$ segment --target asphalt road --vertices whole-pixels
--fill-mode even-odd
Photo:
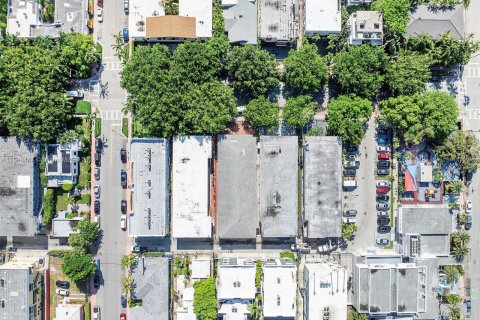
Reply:
[[[120,171],[126,167],[120,160],[120,149],[126,146],[127,140],[121,133],[122,113],[126,99],[126,92],[120,88],[120,78],[121,64],[115,56],[111,46],[114,41],[113,34],[118,34],[127,24],[127,16],[123,12],[123,0],[110,0],[104,2],[103,14],[104,18],[103,24],[96,21],[96,30],[95,34],[97,41],[103,46],[102,69],[95,93],[99,96],[91,100],[97,102],[102,120],[102,133],[101,137],[104,142],[104,148],[102,153],[100,186],[101,190],[101,213],[100,223],[102,231],[101,244],[97,256],[101,262],[101,286],[94,299],[96,304],[100,306],[102,319],[117,319],[120,313],[126,310],[121,307],[120,298],[122,291],[122,277],[125,273],[121,267],[121,258],[129,251],[130,243],[127,232],[120,229],[120,201],[126,197],[125,189],[122,189],[120,181]]]

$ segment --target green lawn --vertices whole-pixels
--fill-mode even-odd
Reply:
[[[101,118],[96,118],[95,121],[95,135],[96,137],[100,136],[101,132]]]
[[[285,259],[291,259],[295,261],[296,260],[295,253],[287,251],[283,252],[280,253],[280,258]]]
[[[148,135],[143,127],[138,120],[134,120],[133,125],[133,137],[139,137],[137,138],[147,137]]]
[[[56,211],[62,211],[67,210],[68,204],[68,193],[63,193],[63,192],[59,190],[56,194]]]
[[[125,137],[128,137],[128,118],[122,118],[122,132]]]
[[[91,167],[90,163],[84,160],[80,162],[78,185],[85,188],[90,186],[91,173]]]
[[[91,112],[91,103],[88,101],[83,100],[79,100],[76,104],[76,109],[75,113],[78,114],[82,114],[89,115]]]

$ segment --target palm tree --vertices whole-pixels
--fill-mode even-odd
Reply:
[[[456,181],[452,181],[447,184],[447,190],[449,193],[458,195],[463,192],[464,188],[464,186],[463,182],[459,180],[454,180]]]
[[[448,304],[446,307],[448,314],[451,320],[460,320],[461,316],[461,312],[459,304]]]
[[[451,239],[453,246],[461,246],[463,247],[469,244],[470,242],[470,234],[464,231],[456,231],[451,234]]]
[[[454,246],[452,250],[452,253],[454,257],[455,257],[457,261],[463,261],[467,256],[469,252],[469,250],[467,247],[459,245],[460,246]]]
[[[121,260],[121,266],[124,268],[128,268],[132,266],[135,262],[136,259],[134,255],[132,254],[128,254],[130,255],[124,255]]]
[[[460,277],[460,273],[458,268],[454,265],[446,265],[445,267],[444,265],[443,271],[445,275],[446,280],[450,283],[453,283],[457,281]]]
[[[132,277],[130,276],[123,276],[122,279],[122,283],[123,291],[125,292],[129,292],[133,290],[133,281],[134,281]]]

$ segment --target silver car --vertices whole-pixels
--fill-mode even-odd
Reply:
[[[377,210],[385,211],[389,209],[390,209],[390,205],[388,203],[384,202],[385,203],[377,203],[376,206]]]

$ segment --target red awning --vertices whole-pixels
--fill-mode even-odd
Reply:
[[[405,186],[405,191],[409,192],[413,192],[416,191],[416,190],[413,178],[410,173],[409,170],[405,170],[404,172],[405,176],[405,183],[404,188]]]

